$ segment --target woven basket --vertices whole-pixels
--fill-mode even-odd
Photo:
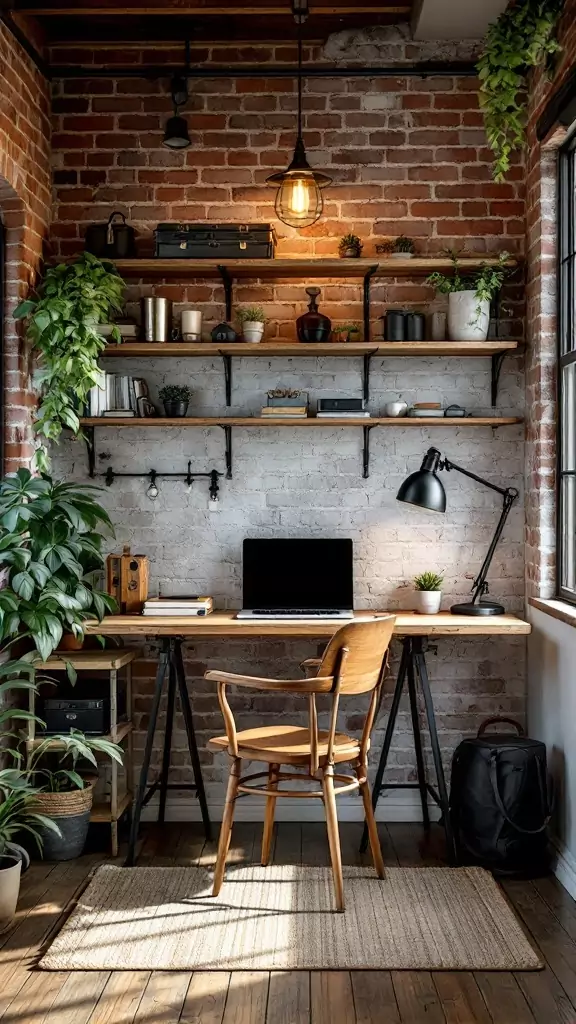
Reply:
[[[94,782],[85,780],[85,788],[61,792],[40,792],[34,798],[35,810],[52,818],[57,817],[63,817],[80,815],[92,809]]]

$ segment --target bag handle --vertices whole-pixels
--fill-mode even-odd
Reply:
[[[113,229],[114,219],[121,216],[123,225],[126,225],[126,217],[123,213],[119,211],[114,211],[110,216],[108,220],[107,225],[106,244],[110,245],[114,245],[114,236]]]
[[[496,751],[492,751],[490,762],[490,778],[494,796],[497,806],[507,823],[520,833],[528,835],[536,835],[542,833],[547,827],[551,818],[551,814],[548,794],[543,791],[541,771],[538,771],[538,780],[542,801],[548,812],[545,817],[543,823],[539,828],[533,829],[527,829],[520,826],[511,819],[508,814],[503,803],[498,787],[497,766],[497,755]]]
[[[506,716],[494,716],[484,720],[480,726],[477,733],[477,738],[481,738],[488,727],[495,724],[504,723],[512,725],[517,731],[520,736],[524,736],[525,734],[523,727],[518,721]]]

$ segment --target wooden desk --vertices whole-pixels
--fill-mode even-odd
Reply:
[[[182,641],[210,637],[242,638],[291,637],[330,638],[346,620],[256,620],[236,619],[236,611],[216,611],[205,617],[159,616],[108,616],[101,623],[88,625],[87,632],[128,637],[154,636],[162,638],[155,691],[132,822],[127,865],[133,865],[141,811],[158,787],[160,791],[159,821],[164,821],[167,790],[171,788],[187,788],[195,790],[200,802],[206,835],[210,836],[210,825],[181,651]],[[396,614],[395,634],[402,642],[403,650],[381,756],[373,789],[374,807],[383,788],[417,788],[420,792],[424,825],[429,828],[428,795],[441,807],[448,848],[453,863],[458,858],[451,826],[448,797],[425,658],[429,638],[447,636],[516,636],[530,634],[530,624],[511,614],[483,617],[455,616],[447,612],[434,615],[421,615],[411,612],[356,611],[355,619],[359,621],[379,615]],[[418,773],[418,782],[385,785],[383,779],[400,702],[407,680]],[[193,786],[169,786],[168,779],[176,687],[178,687],[186,728],[195,781]],[[165,735],[161,776],[148,787],[148,774],[164,681],[167,674],[169,678]],[[416,689],[417,680],[422,690],[437,780],[437,790],[427,781],[423,757]],[[366,828],[362,843],[365,848]]]

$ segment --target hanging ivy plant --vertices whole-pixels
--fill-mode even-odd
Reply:
[[[563,0],[515,0],[488,29],[483,51],[477,65],[480,81],[480,101],[488,142],[495,155],[493,175],[495,181],[502,182],[510,166],[510,153],[522,147],[525,138],[526,112],[525,90],[527,73],[532,68],[541,66],[561,47],[553,34],[563,5]]]
[[[79,415],[87,401],[89,391],[99,380],[98,358],[107,343],[98,330],[98,325],[109,321],[112,312],[121,310],[124,283],[111,263],[102,261],[86,252],[78,260],[48,268],[35,298],[27,299],[18,306],[14,313],[15,318],[27,318],[27,335],[40,355],[37,380],[43,391],[34,426],[35,432],[46,440],[57,442],[63,429],[70,428],[77,436],[80,432]],[[47,466],[46,448],[40,447],[36,462],[40,469]],[[117,331],[114,340],[121,341]]]

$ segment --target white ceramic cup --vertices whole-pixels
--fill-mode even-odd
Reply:
[[[401,417],[406,415],[408,407],[404,401],[393,401],[385,404],[385,413],[387,417]]]
[[[202,328],[202,312],[197,310],[183,310],[181,318],[181,331],[182,335],[185,340],[200,340]]]

